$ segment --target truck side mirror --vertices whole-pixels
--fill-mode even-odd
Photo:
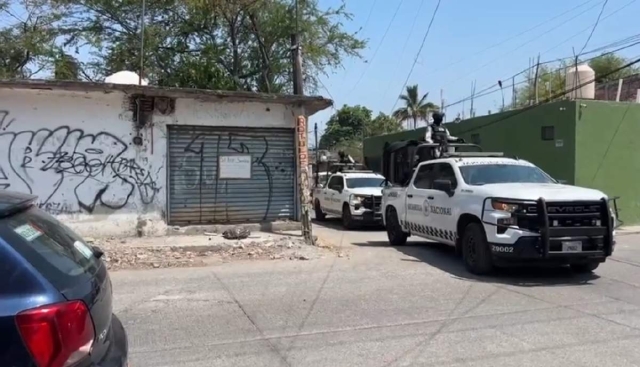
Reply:
[[[434,180],[433,183],[433,187],[435,190],[442,191],[448,194],[449,197],[453,196],[454,192],[453,188],[452,187],[452,182],[449,180]]]

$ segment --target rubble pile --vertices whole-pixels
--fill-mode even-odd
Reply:
[[[309,260],[323,256],[328,246],[307,246],[302,238],[287,236],[254,240],[250,239],[238,240],[227,240],[223,242],[206,240],[208,236],[190,236],[188,245],[183,244],[178,245],[181,241],[181,237],[174,237],[173,240],[176,245],[155,245],[151,243],[139,243],[135,238],[124,240],[114,238],[101,240],[85,239],[90,243],[99,247],[104,251],[103,259],[109,270],[130,269],[142,269],[203,266],[217,262],[226,262],[236,260],[268,259],[275,260]]]

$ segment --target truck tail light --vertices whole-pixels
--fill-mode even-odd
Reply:
[[[39,367],[66,367],[71,366],[89,354],[94,338],[95,332],[89,310],[83,301],[71,301],[62,303],[47,305],[21,312],[16,317],[16,323],[21,336],[35,363]]]

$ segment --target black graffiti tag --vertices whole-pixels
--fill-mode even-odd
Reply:
[[[113,209],[120,209],[127,205],[136,191],[142,204],[150,204],[160,189],[150,170],[135,159],[128,157],[129,146],[113,134],[102,132],[95,134],[89,134],[80,129],[75,129],[68,126],[61,126],[55,129],[24,130],[15,132],[9,131],[0,131],[0,154],[5,156],[7,160],[0,161],[0,188],[14,188],[38,194],[42,205],[45,209],[49,207],[54,211],[74,211],[66,206],[57,209],[47,205],[57,195],[63,196],[68,192],[73,192],[79,208],[91,214],[98,205]]]

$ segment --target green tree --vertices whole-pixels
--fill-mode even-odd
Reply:
[[[418,121],[427,121],[431,112],[435,111],[439,108],[434,103],[427,101],[428,96],[428,92],[420,97],[418,90],[418,85],[406,86],[406,94],[401,95],[399,98],[405,104],[391,114],[400,123],[408,122],[406,123],[413,122],[413,129],[417,129]]]
[[[360,105],[352,106],[345,105],[330,117],[319,143],[320,149],[332,149],[341,144],[345,143],[350,144],[354,141],[362,141],[365,137],[367,126],[371,123],[372,115],[372,111],[365,107]]]
[[[380,112],[368,125],[365,133],[365,137],[370,137],[393,133],[397,132],[402,131],[402,123],[398,121],[392,117]]]
[[[593,59],[589,62],[589,66],[593,69],[596,75],[596,81],[600,83],[612,81],[627,77],[636,74],[640,72],[638,68],[631,67],[620,70],[610,75],[604,76],[608,74],[619,68],[620,68],[629,63],[629,60],[621,56],[614,54],[605,54]]]
[[[147,2],[145,17],[145,30],[144,73],[151,83],[162,85],[214,89],[233,89],[264,92],[292,92],[291,34],[297,29],[290,0],[185,0],[181,1],[157,0]],[[67,48],[88,45],[94,50],[92,60],[82,65],[85,77],[95,79],[123,69],[135,71],[140,70],[140,24],[141,4],[139,0],[48,0],[53,4],[62,6],[66,15],[58,25]],[[318,77],[341,65],[346,57],[359,57],[365,42],[344,29],[343,22],[352,18],[343,5],[334,9],[321,9],[317,0],[300,1],[300,32],[305,86],[308,91],[316,91]]]
[[[328,149],[334,151],[343,151],[351,156],[358,161],[362,162],[362,149],[364,139],[373,136],[402,131],[401,123],[395,119],[383,113],[379,113],[375,118],[372,118],[372,111],[365,107],[359,105],[353,106],[344,105],[330,117],[324,132],[320,140],[319,145],[320,149]]]
[[[60,13],[54,8],[48,7],[45,0],[24,0],[16,1],[0,0],[0,16],[10,23],[0,30],[0,79],[20,79],[29,78],[51,66],[57,51],[57,47],[55,43],[57,32],[55,25],[60,18]]]
[[[540,65],[538,72],[538,81],[537,85],[538,93],[538,101],[542,101],[555,96],[560,99],[565,96],[559,96],[565,88],[565,78],[566,64],[561,61],[561,67],[552,69],[545,65]],[[516,89],[516,108],[528,106],[535,103],[536,97],[535,73],[528,76],[524,84]]]

